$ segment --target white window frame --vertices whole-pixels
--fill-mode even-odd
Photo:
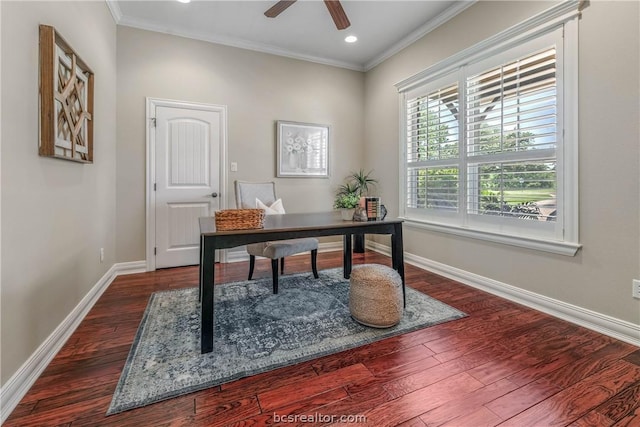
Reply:
[[[404,204],[404,213],[403,217],[410,218],[446,223],[462,219],[461,209],[462,205],[461,199],[464,195],[462,192],[462,185],[459,185],[458,192],[458,208],[456,212],[433,209],[417,208],[406,208],[406,191],[402,194],[405,196],[401,200],[401,205]],[[442,87],[451,85],[454,83],[458,84],[459,104],[461,106],[459,76],[454,72],[450,75],[442,76],[410,91],[404,93],[405,96],[401,96],[402,101],[401,108],[405,113],[407,99],[423,96]],[[407,182],[407,163],[406,150],[407,138],[406,133],[402,139],[403,152],[404,160],[401,164],[401,170],[404,169],[404,181],[401,182],[402,189],[406,190],[405,186]],[[429,167],[446,166],[456,163],[456,167],[462,167],[458,159],[463,154],[459,151],[457,159],[447,159],[435,161],[438,164]],[[459,125],[458,138],[462,138],[462,127]],[[400,125],[406,129],[406,115],[405,118]],[[461,169],[458,173],[464,173]]]
[[[570,256],[574,256],[580,248],[578,231],[579,227],[578,219],[578,21],[581,2],[576,0],[561,3],[527,20],[465,50],[397,84],[400,95],[400,201],[399,212],[408,227],[431,230]],[[562,166],[557,169],[557,196],[559,210],[554,232],[546,235],[527,234],[527,221],[513,221],[521,225],[514,227],[485,227],[481,224],[484,220],[470,222],[466,213],[462,214],[462,219],[456,222],[444,221],[439,217],[407,208],[406,105],[407,94],[419,92],[439,81],[450,79],[452,75],[468,65],[472,66],[489,58],[498,57],[504,52],[528,43],[556,30],[562,31],[563,35],[558,64],[564,77],[559,79],[557,108],[560,119],[556,152],[556,161]],[[466,155],[460,151],[461,182],[461,197],[466,197]],[[464,87],[460,86],[460,111],[464,104]],[[461,118],[459,135],[464,136],[464,120]],[[466,202],[459,205],[459,210],[466,209]],[[461,75],[458,82],[463,83]]]

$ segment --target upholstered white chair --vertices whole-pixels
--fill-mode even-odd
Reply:
[[[280,274],[284,274],[284,257],[309,251],[311,252],[311,262],[313,274],[315,278],[319,277],[317,271],[317,258],[318,240],[315,238],[299,238],[301,239],[280,240],[278,241],[249,244],[245,247],[250,256],[250,263],[248,280],[252,280],[255,264],[255,257],[258,256],[271,259],[273,282],[273,293],[278,294],[278,258],[280,261]],[[257,200],[268,207],[272,206],[276,200],[277,201],[274,182],[265,182],[259,183],[239,181],[234,182],[237,209],[248,209],[259,208]],[[272,214],[268,208],[266,214]]]

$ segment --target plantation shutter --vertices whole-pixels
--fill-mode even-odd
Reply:
[[[470,155],[494,154],[504,152],[537,149],[552,149],[556,147],[556,49],[554,47],[530,56],[514,61],[467,78],[466,85],[466,113],[468,132],[467,143]],[[486,135],[494,135],[494,131],[500,138],[498,146]],[[505,135],[515,131],[515,137],[508,141]],[[528,144],[521,144],[526,138]]]
[[[574,254],[578,247],[578,179],[578,82],[577,19],[580,11],[557,6],[554,10],[558,21],[546,21],[541,25],[533,21],[518,25],[517,34],[511,29],[456,54],[396,84],[401,97],[401,132],[402,176],[400,216],[420,228],[564,254]]]
[[[470,76],[466,80],[466,138],[468,160],[467,171],[467,213],[478,215],[490,215],[520,219],[555,221],[557,124],[557,88],[556,47],[550,47]]]
[[[406,100],[406,141],[407,177],[406,208],[426,208],[454,212],[458,211],[459,183],[459,102],[458,83],[454,82],[446,85],[409,94]]]

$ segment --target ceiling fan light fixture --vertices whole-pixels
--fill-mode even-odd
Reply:
[[[354,43],[359,39],[354,35],[349,35],[343,40],[348,43]]]

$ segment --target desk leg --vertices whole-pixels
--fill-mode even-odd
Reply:
[[[215,259],[215,237],[212,236],[202,237],[203,242],[202,257],[201,263],[202,277],[201,290],[202,288],[201,315],[201,353],[210,353],[213,349],[214,327],[214,303]]]
[[[396,224],[394,227],[394,233],[392,236],[392,260],[393,268],[397,270],[402,280],[403,300],[404,306],[406,307],[405,277],[404,270],[403,242],[402,229],[402,224]]]
[[[349,279],[352,268],[352,234],[345,234],[344,237],[343,262],[343,276],[345,279]]]

